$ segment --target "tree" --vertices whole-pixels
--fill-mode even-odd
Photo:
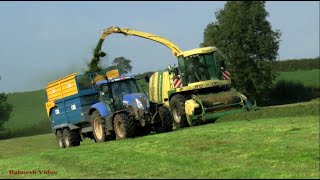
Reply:
[[[265,1],[229,1],[225,4],[224,8],[215,13],[217,21],[208,24],[204,31],[204,41],[199,46],[216,46],[226,57],[226,62],[229,66],[228,69],[231,73],[233,86],[251,98],[259,99],[265,90],[270,88],[275,77],[274,71],[272,68],[272,63],[275,62],[278,54],[279,45],[281,33],[279,30],[273,31],[270,24],[266,18],[269,14],[265,9]]]
[[[112,67],[113,65],[114,67],[119,69],[120,74],[128,74],[126,73],[131,72],[132,68],[131,64],[130,66],[131,60],[127,59],[124,57],[118,57],[114,59],[112,63]]]
[[[7,95],[4,93],[0,93],[0,129],[4,128],[3,127],[3,124],[7,121],[9,120],[11,112],[12,112],[13,106],[7,103]]]

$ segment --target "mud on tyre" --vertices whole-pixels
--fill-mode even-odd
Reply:
[[[93,131],[93,135],[95,140],[95,142],[99,143],[107,141],[106,140],[105,123],[103,118],[101,116],[97,111],[94,111],[91,118],[91,123]]]
[[[65,146],[66,147],[72,147],[79,146],[80,144],[80,135],[78,131],[79,130],[69,130],[69,128],[65,128],[64,130],[63,128],[63,138]]]
[[[56,131],[56,139],[58,144],[60,148],[65,148],[65,145],[63,137],[63,133],[61,129],[60,129]]]
[[[172,115],[167,107],[163,106],[162,106],[158,108],[158,113],[155,118],[154,126],[157,133],[168,132],[172,131],[173,125]]]
[[[116,135],[116,139],[118,139],[133,138],[135,135],[135,123],[133,118],[131,117],[126,113],[118,113],[120,114],[116,114],[114,118],[114,130]]]
[[[170,101],[170,110],[172,114],[173,120],[173,122],[176,128],[180,128],[189,126],[188,122],[187,121],[185,110],[185,104],[186,100],[185,97],[179,94],[177,94],[172,97]]]

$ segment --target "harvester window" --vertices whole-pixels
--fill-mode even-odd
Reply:
[[[186,72],[186,76],[188,83],[190,83],[208,80],[210,79],[208,68],[208,65],[206,61],[205,56],[194,56],[192,57],[187,57],[185,62]]]

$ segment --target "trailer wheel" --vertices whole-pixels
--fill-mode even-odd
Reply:
[[[187,121],[185,110],[185,104],[186,100],[185,97],[179,94],[177,94],[172,97],[170,101],[170,111],[172,112],[173,122],[176,128],[180,128],[189,126],[188,122]]]
[[[105,142],[106,140],[106,135],[105,128],[104,124],[105,124],[103,119],[101,118],[100,114],[96,111],[94,111],[92,115],[91,123],[92,125],[94,138],[97,143]]]
[[[160,113],[156,116],[154,126],[157,133],[165,132],[169,132],[172,131],[173,123],[172,119],[172,115],[167,107],[163,106],[161,106],[160,108],[159,106],[158,113]]]
[[[69,130],[68,128],[64,128],[66,129],[63,129],[63,136],[65,147],[72,147],[79,146],[80,144],[80,136],[77,130]]]
[[[134,119],[128,116],[128,114],[124,113],[120,113],[116,115],[115,114],[114,121],[114,128],[116,136],[116,139],[118,139],[133,138],[135,135],[135,126]]]
[[[63,134],[62,130],[57,130],[56,133],[56,137],[58,144],[60,148],[65,148],[65,142],[64,144]]]

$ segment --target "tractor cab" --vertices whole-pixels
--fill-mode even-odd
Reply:
[[[97,82],[95,83],[96,87],[99,91],[100,102],[102,102],[109,106],[113,112],[124,110],[135,111],[133,112],[136,116],[140,117],[144,112],[148,111],[149,106],[150,106],[148,98],[146,94],[140,92],[135,79],[134,76],[120,76],[119,72],[116,68],[116,70],[108,71],[106,74],[105,78],[102,79],[101,74],[96,77]]]

